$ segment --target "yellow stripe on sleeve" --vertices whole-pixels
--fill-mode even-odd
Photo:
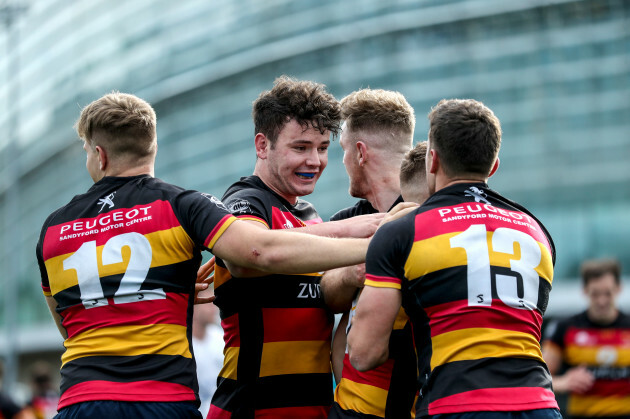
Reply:
[[[226,219],[216,232],[215,232],[210,241],[207,245],[208,248],[211,249],[213,248],[216,242],[230,225],[235,221],[237,220],[237,218],[232,216]]]

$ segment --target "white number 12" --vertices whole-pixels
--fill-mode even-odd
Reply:
[[[146,300],[165,299],[166,295],[162,288],[140,291],[142,285],[146,278],[152,259],[152,251],[149,241],[141,234],[132,232],[115,236],[109,239],[103,247],[102,256],[102,264],[106,265],[119,263],[123,262],[122,249],[127,245],[130,249],[130,256],[128,265],[113,299],[115,304],[121,304]],[[64,270],[74,269],[77,274],[82,303],[87,308],[103,306],[108,304],[103,291],[98,270],[96,241],[90,241],[82,244],[80,248],[72,255],[63,261]]]
[[[535,269],[540,264],[541,258],[541,249],[534,238],[522,232],[508,228],[498,228],[493,232],[491,245],[492,249],[488,249],[486,225],[481,224],[470,225],[467,230],[451,238],[450,243],[452,248],[463,248],[466,252],[467,264],[468,306],[490,306],[492,302],[492,280],[490,266],[490,251],[514,255],[514,243],[519,243],[521,259],[510,259],[510,269],[520,274],[523,284],[523,296],[519,299],[517,289],[517,278],[513,276],[496,274],[496,288],[498,296],[505,304],[511,307],[531,310],[535,309],[538,301],[539,276]]]

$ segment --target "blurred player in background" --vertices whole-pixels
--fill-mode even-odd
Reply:
[[[370,245],[366,265],[366,280],[348,337],[350,361],[360,372],[370,370],[388,361],[390,334],[402,305],[411,319],[418,358],[418,374],[423,385],[416,407],[417,417],[455,418],[561,418],[551,386],[551,377],[543,360],[539,343],[543,313],[546,308],[553,275],[555,252],[551,238],[542,225],[523,207],[506,199],[488,187],[487,180],[497,169],[501,135],[500,123],[492,111],[481,103],[473,100],[442,100],[429,114],[430,125],[427,160],[427,178],[431,197],[417,210],[377,231]]]
[[[581,267],[581,273],[583,290],[589,302],[587,310],[562,321],[555,327],[550,327],[553,331],[550,337],[543,342],[543,356],[553,376],[553,388],[558,393],[569,393],[567,412],[573,418],[630,418],[630,317],[618,309],[617,299],[621,291],[621,267],[618,261],[613,259],[586,260]],[[562,367],[566,367],[566,371],[560,375]]]

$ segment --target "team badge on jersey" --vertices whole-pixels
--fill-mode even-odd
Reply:
[[[115,192],[112,193],[98,200],[97,205],[101,203],[101,209],[100,207],[99,213],[104,209],[105,205],[108,205],[108,209],[110,209],[114,207],[114,203],[113,201]]]
[[[228,208],[230,212],[234,214],[243,213],[247,213],[251,212],[250,208],[250,204],[248,200],[240,199],[230,203]]]
[[[206,193],[201,193],[201,195],[208,199],[218,207],[225,210],[228,210],[226,206],[224,205],[222,201],[211,195]]]
[[[487,194],[482,190],[478,188],[473,186],[474,187],[470,187],[466,190],[464,195],[467,196],[473,197],[475,198],[475,202],[483,202],[487,204],[491,204],[490,203],[486,198],[487,198]]]

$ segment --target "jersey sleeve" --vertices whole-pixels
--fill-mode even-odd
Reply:
[[[43,245],[46,232],[51,220],[61,210],[59,209],[48,216],[41,230],[38,242],[36,246],[36,256],[40,273],[42,290],[45,296],[52,296],[49,281],[48,273],[45,264],[43,254]]]
[[[247,188],[239,191],[224,198],[223,201],[230,212],[235,216],[240,219],[260,222],[268,228],[271,228],[270,224],[271,214],[269,214],[267,208],[270,206],[266,204],[268,200],[267,193],[263,191],[253,188]]]
[[[236,218],[231,214],[223,203],[217,198],[209,194],[193,191],[186,191],[178,196],[173,203],[178,217],[181,221],[183,227],[196,245],[211,250],[216,242]]]
[[[375,287],[401,289],[401,284],[405,279],[404,270],[404,266],[406,258],[409,253],[410,246],[413,242],[413,224],[414,216],[408,215],[400,219],[384,225],[378,229],[369,246],[366,258],[366,276],[365,285]]]

